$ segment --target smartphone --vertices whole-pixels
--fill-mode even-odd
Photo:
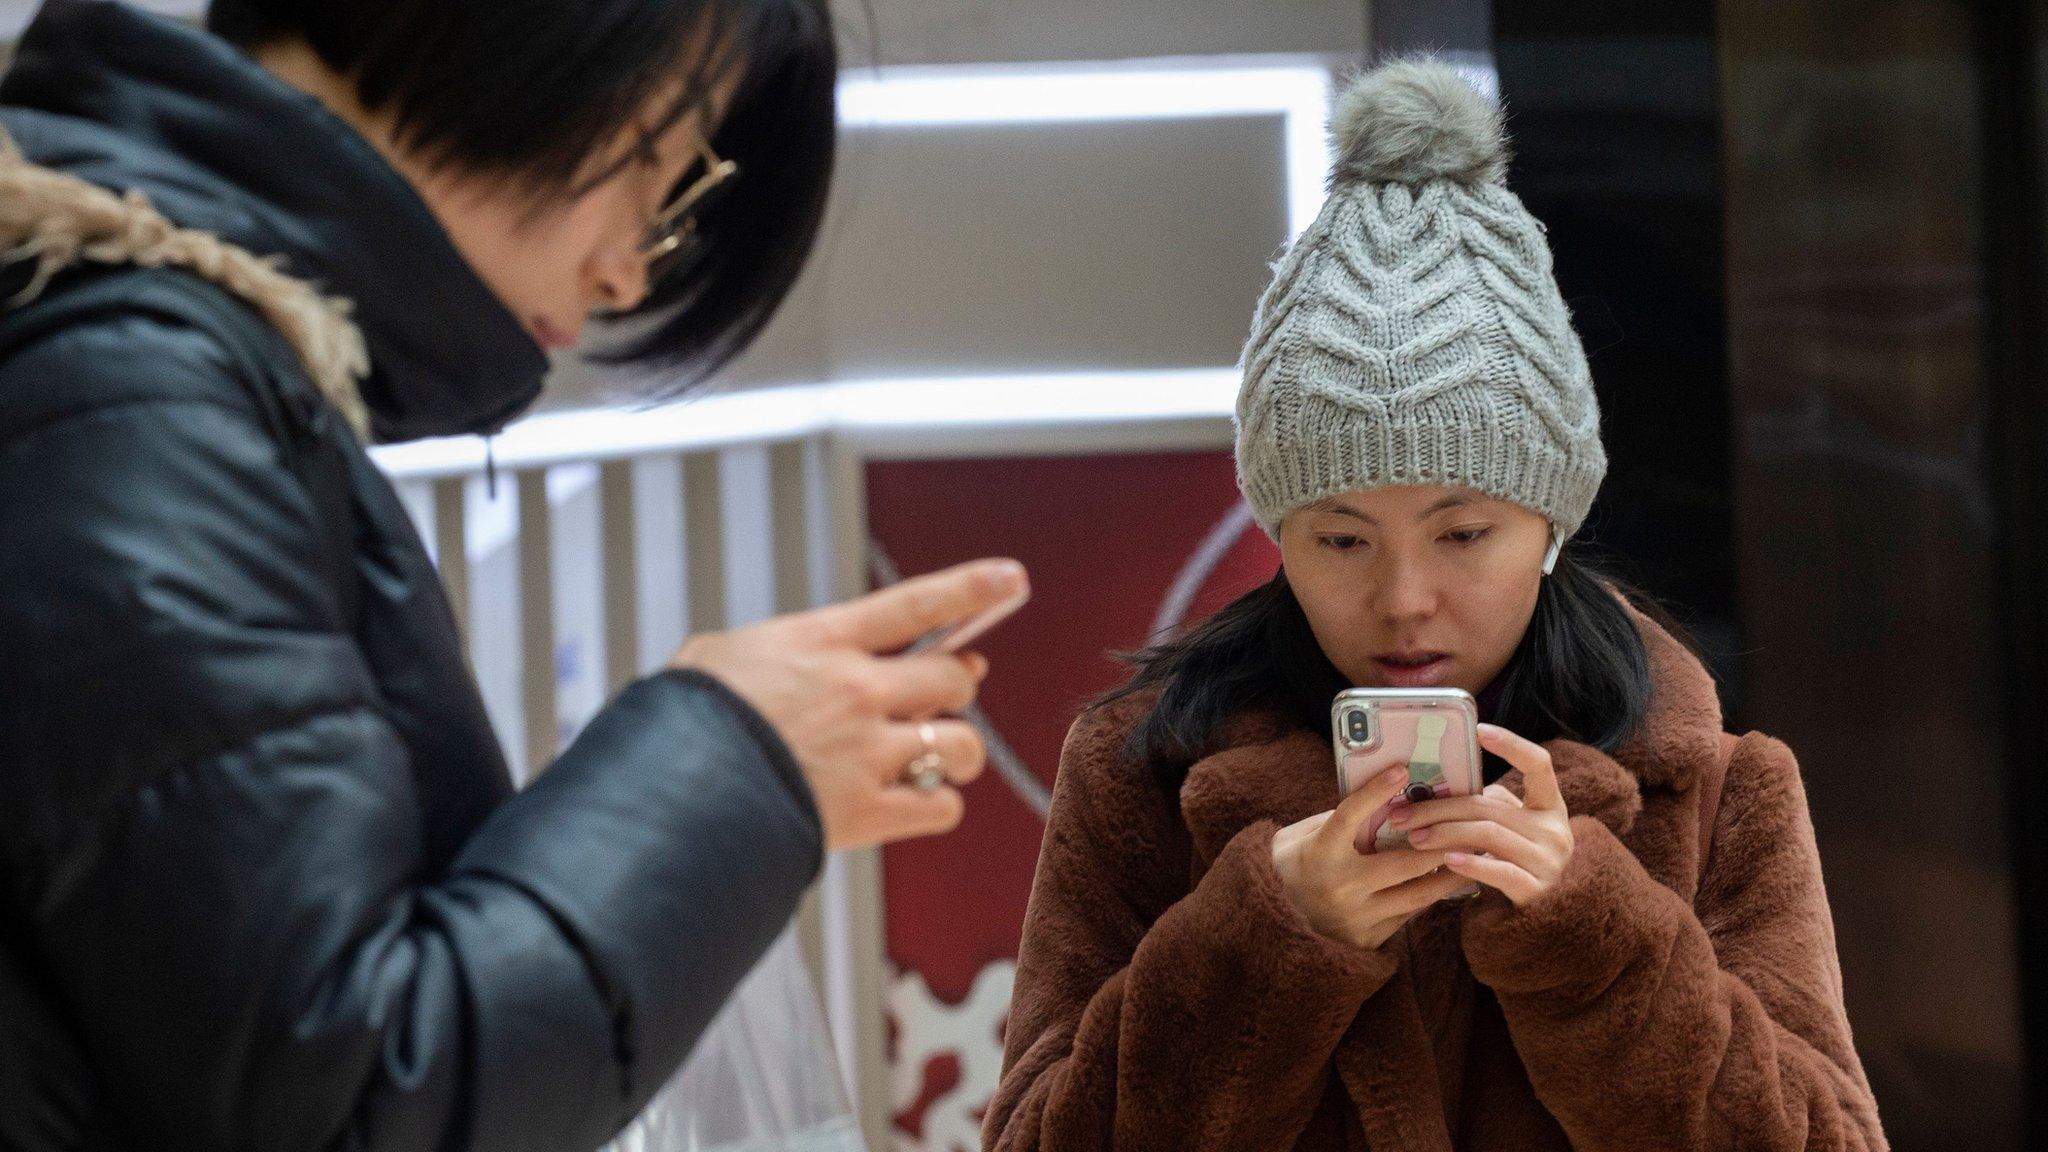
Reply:
[[[1459,689],[1381,689],[1355,688],[1338,693],[1330,709],[1340,795],[1347,795],[1375,775],[1398,764],[1407,764],[1409,781],[1405,791],[1369,817],[1366,841],[1376,851],[1407,847],[1407,834],[1384,823],[1396,806],[1442,797],[1474,794],[1481,789],[1481,761],[1476,732],[1479,717],[1473,696]]]
[[[931,630],[903,650],[902,656],[935,652],[947,654],[957,653],[1022,607],[1030,598],[1029,586],[971,618]]]

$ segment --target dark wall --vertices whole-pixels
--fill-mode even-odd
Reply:
[[[1997,198],[2017,155],[2038,155],[2038,138],[1986,137],[1986,53],[2011,39],[1980,35],[1979,11],[1953,0],[1727,0],[1656,6],[1525,0],[1495,7],[1493,52],[1518,149],[1514,186],[1549,227],[1560,280],[1591,356],[1613,467],[1592,528],[1692,625],[1724,687],[1732,728],[1769,730],[1799,753],[1828,878],[1851,1018],[1892,1139],[1899,1149],[2022,1148],[2022,1009],[2013,911],[2019,904],[2009,838],[2016,788],[2030,784],[2008,734],[2023,680],[2011,606],[2043,585],[2010,558],[2023,509],[2028,443],[1987,417],[1993,398],[2041,408],[2040,296],[2025,267],[2008,270],[2012,222],[2040,223],[2039,187]],[[1987,304],[2019,340],[1987,344]],[[2005,79],[2016,99],[2039,97],[2025,76]],[[1985,212],[1999,203],[2012,219],[1993,232]]]
[[[1727,169],[1729,294],[1742,609],[1749,719],[1785,738],[1800,753],[1829,875],[1852,1020],[1891,1133],[1900,1149],[2022,1147],[2021,1028],[2007,836],[1997,518],[1986,466],[1984,159],[1973,10],[1955,1],[1723,0],[1719,8]]]
[[[2025,1134],[2030,1148],[2048,1143],[2048,1094],[2039,1089],[2048,1048],[2048,921],[2038,913],[2048,893],[2048,853],[2041,841],[2048,814],[2048,640],[2048,439],[2048,251],[2048,12],[2048,0],[2005,3],[1983,4],[1975,35],[1980,67],[1980,139],[1986,142],[1983,170],[1983,358],[1987,414],[1986,461],[1997,525],[1993,578],[2003,698],[2008,837],[2027,1067],[2020,1083],[2036,1085],[2027,1097]]]
[[[1601,406],[1611,472],[1588,528],[1593,541],[1614,553],[1623,570],[1674,609],[1709,658],[1730,707],[1740,709],[1733,501],[1731,497],[1719,125],[1711,11],[1701,5],[1632,6],[1525,2],[1495,7],[1494,59],[1516,149],[1511,184],[1549,230],[1558,278],[1588,353]]]

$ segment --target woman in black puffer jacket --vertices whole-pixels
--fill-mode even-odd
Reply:
[[[623,354],[693,382],[741,349],[786,293],[816,233],[831,169],[836,65],[819,0],[627,0],[539,3],[218,0],[204,31],[107,3],[50,0],[0,89],[0,594],[0,1148],[589,1148],[609,1138],[664,1080],[794,909],[828,849],[944,830],[960,818],[958,791],[904,784],[903,767],[935,749],[954,784],[979,771],[982,747],[958,719],[986,667],[977,656],[876,656],[1022,586],[1015,564],[987,561],[833,608],[691,641],[666,670],[628,687],[535,784],[515,796],[435,575],[394,494],[358,442],[496,430],[537,396],[549,345],[572,343],[590,313],[634,313],[638,338]]]

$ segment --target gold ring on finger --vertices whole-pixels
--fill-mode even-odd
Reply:
[[[924,750],[907,765],[904,775],[906,782],[923,792],[934,792],[946,783],[943,771],[943,758],[938,748],[936,732],[930,721],[920,721],[917,726],[917,732]]]

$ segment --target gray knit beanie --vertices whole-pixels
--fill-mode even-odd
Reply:
[[[1236,418],[1238,483],[1263,527],[1276,538],[1286,513],[1342,491],[1399,485],[1464,485],[1532,509],[1548,518],[1561,541],[1582,525],[1605,472],[1598,409],[1585,357],[1556,284],[1543,228],[1504,185],[1507,148],[1499,109],[1446,65],[1410,59],[1360,75],[1340,97],[1330,125],[1338,163],[1320,216],[1283,257],[1259,305],[1244,356]]]

